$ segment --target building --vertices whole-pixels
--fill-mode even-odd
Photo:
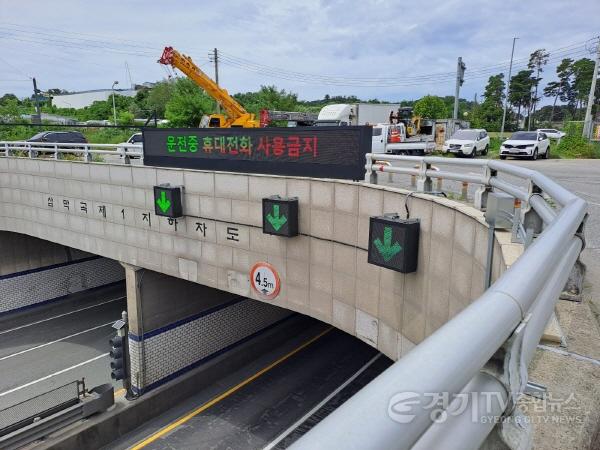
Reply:
[[[92,90],[84,91],[61,95],[55,95],[52,99],[52,104],[59,108],[72,108],[79,109],[89,106],[96,101],[104,101],[109,99],[113,91],[112,89],[100,89],[96,90]],[[116,95],[120,95],[124,96],[133,97],[136,95],[137,91],[133,89],[115,89],[114,91]]]

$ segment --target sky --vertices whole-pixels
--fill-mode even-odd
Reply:
[[[457,58],[462,57],[467,67],[460,96],[469,100],[482,95],[488,76],[507,71],[513,37],[517,36],[513,74],[526,66],[529,53],[543,47],[551,53],[542,84],[554,78],[556,64],[564,57],[594,57],[586,48],[586,41],[600,34],[600,1],[596,0],[504,0],[500,1],[430,0],[424,3],[389,0],[342,1],[338,0],[266,1],[164,1],[146,0],[140,1],[0,0],[0,96],[9,92],[21,97],[32,95],[31,77],[36,77],[40,89],[60,88],[71,91],[110,88],[114,80],[122,87],[129,87],[128,65],[133,83],[151,82],[164,79],[169,72],[156,62],[165,46],[169,45],[190,56],[212,77],[214,68],[207,55],[216,47],[220,53],[219,82],[231,93],[257,90],[262,85],[273,85],[295,93],[302,99],[318,99],[326,95],[355,95],[360,98],[393,101],[418,98],[424,95],[454,95]]]

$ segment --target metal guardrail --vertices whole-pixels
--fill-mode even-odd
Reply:
[[[143,144],[104,144],[60,143],[28,142],[26,141],[0,141],[0,155],[5,156],[25,156],[31,158],[35,158],[48,155],[54,159],[61,159],[61,156],[67,154],[74,155],[84,162],[93,162],[94,155],[117,155],[121,157],[124,164],[130,164],[131,158],[139,158],[143,160]]]
[[[523,201],[522,216],[523,226],[536,237],[517,261],[479,298],[418,345],[340,407],[293,445],[293,449],[336,448],[368,450],[385,449],[478,449],[500,420],[500,439],[517,438],[525,426],[517,417],[516,403],[527,383],[527,369],[558,298],[583,247],[583,223],[586,217],[587,203],[545,176],[535,171],[493,160],[468,160],[433,157],[416,157],[368,154],[365,181],[376,183],[377,172],[417,175],[417,191],[431,191],[432,178],[441,178],[480,184],[475,200],[479,207],[485,206],[487,196],[495,187]],[[480,168],[482,174],[464,173],[432,169],[432,164]],[[527,189],[498,177],[501,173],[515,177],[526,184]],[[418,163],[418,168],[384,165],[379,161]],[[432,410],[431,394],[447,399],[442,407]],[[456,404],[467,401],[462,410]]]
[[[69,424],[97,413],[104,411],[114,404],[114,387],[110,384],[104,384],[87,391],[83,380],[69,383],[0,411],[0,448],[7,450],[17,449],[49,434]]]
[[[83,379],[71,382],[55,388],[51,390],[0,410],[0,436],[3,436],[35,421],[78,403],[85,394],[85,383]]]

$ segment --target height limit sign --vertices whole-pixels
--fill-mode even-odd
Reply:
[[[288,237],[293,237],[298,235],[298,197],[287,198],[283,198],[277,195],[262,199],[263,233]]]
[[[178,218],[183,215],[182,206],[182,186],[172,186],[169,184],[162,184],[154,187],[154,203],[155,215],[172,218]]]
[[[400,219],[398,215],[385,215],[370,218],[368,257],[368,263],[404,273],[413,272],[417,270],[418,251],[420,224],[419,219],[404,220],[406,219]]]

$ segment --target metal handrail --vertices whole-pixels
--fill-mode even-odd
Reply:
[[[41,154],[46,154],[50,153],[54,159],[59,159],[59,155],[64,154],[75,154],[82,155],[85,162],[92,162],[92,155],[118,155],[122,157],[124,164],[130,164],[130,157],[138,157],[143,158],[143,144],[107,144],[73,143],[52,143],[38,142],[16,141],[0,141],[0,156],[17,156],[16,152],[26,152],[28,158],[37,158]]]
[[[322,421],[293,445],[293,449],[334,448],[357,449],[362,450],[388,448],[400,449],[419,448],[478,449],[496,423],[491,420],[472,420],[470,408],[441,422],[434,422],[425,393],[444,393],[450,397],[467,393],[471,403],[482,403],[482,393],[497,395],[487,414],[510,415],[527,382],[527,368],[558,298],[583,247],[582,225],[587,213],[587,203],[540,173],[501,162],[485,160],[458,160],[434,157],[414,157],[368,153],[365,180],[376,183],[376,172],[413,174],[420,178],[421,186],[427,186],[429,178],[448,178],[450,171],[431,171],[431,164],[482,168],[481,176],[452,173],[453,179],[481,184],[483,190],[500,189],[524,201],[526,214],[537,214],[544,226],[535,240],[506,272],[479,298],[437,330]],[[412,415],[405,424],[392,420],[389,413],[393,396],[400,393],[415,393],[414,402],[407,411]],[[419,168],[413,169],[386,166],[376,163],[380,161],[419,162]],[[527,190],[497,176],[501,173],[516,177],[527,184]],[[554,202],[558,209],[544,197],[542,193]]]

